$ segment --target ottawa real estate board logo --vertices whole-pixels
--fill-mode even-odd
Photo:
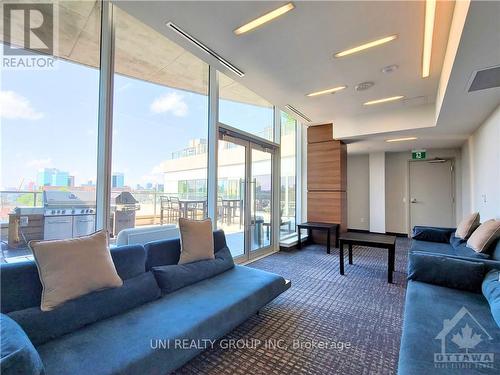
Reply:
[[[490,368],[494,368],[494,354],[484,349],[492,338],[484,328],[470,312],[464,306],[450,319],[443,320],[443,328],[434,339],[441,341],[441,348],[440,352],[434,353],[434,364],[435,368],[459,369],[467,369]]]
[[[4,3],[2,7],[3,15],[3,45],[2,68],[7,69],[49,69],[54,67],[56,42],[55,27],[55,19],[54,4],[50,3],[36,2],[38,3]]]

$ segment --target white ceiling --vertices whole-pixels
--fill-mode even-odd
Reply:
[[[236,79],[279,107],[291,104],[311,118],[314,123],[334,122],[337,137],[350,142],[349,151],[412,149],[412,144],[387,144],[384,139],[411,133],[421,137],[414,147],[457,147],[500,102],[500,88],[470,94],[465,91],[464,80],[468,81],[473,70],[499,64],[500,2],[472,2],[444,98],[436,128],[434,106],[455,3],[439,0],[437,8],[430,78],[421,79],[421,59],[423,44],[424,2],[408,1],[378,1],[328,2],[296,1],[294,10],[266,25],[242,36],[234,36],[233,29],[285,3],[252,1],[230,2],[191,1],[183,2],[138,2],[130,1],[116,3],[122,8],[206,61],[215,62],[166,29],[165,22],[171,21],[187,31],[245,72],[245,77]],[[333,53],[391,34],[398,34],[398,39],[385,45],[340,59],[333,59]],[[409,100],[369,107],[361,105],[365,101],[393,95],[405,95]],[[336,94],[310,98],[305,94],[338,85],[348,85],[347,89]],[[353,86],[364,81],[374,81],[376,86],[364,92],[355,92]],[[397,63],[400,69],[390,74],[381,73],[381,67]],[[408,128],[428,128],[413,131]]]

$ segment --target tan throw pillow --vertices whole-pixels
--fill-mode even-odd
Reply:
[[[108,237],[106,231],[100,231],[88,236],[65,240],[37,241],[30,241],[29,245],[33,252],[38,269],[39,276],[43,287],[41,302],[41,311],[49,311],[67,301],[97,290],[122,286],[123,282],[117,272],[108,247]]]
[[[492,219],[487,221],[482,224],[474,231],[470,237],[467,242],[467,247],[471,248],[477,252],[482,252],[486,251],[489,247],[496,239],[500,237],[500,221]]]
[[[215,259],[214,252],[214,245],[212,224],[211,219],[199,220],[191,220],[180,217],[179,222],[181,244],[181,251],[179,264],[189,263],[201,260]]]
[[[456,230],[455,236],[464,240],[471,236],[471,235],[474,231],[480,224],[480,217],[479,212],[476,212],[464,218],[459,224]]]

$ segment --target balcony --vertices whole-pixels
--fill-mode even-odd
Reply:
[[[0,262],[5,262],[8,257],[9,262],[26,260],[32,254],[26,243],[33,239],[44,239],[43,191],[0,191],[0,229],[1,247]],[[204,194],[184,193],[175,193],[171,194],[155,191],[135,190],[130,193],[137,202],[137,210],[129,227],[136,227],[169,224],[177,224],[179,217],[186,217],[196,219],[200,219],[207,216],[206,198]],[[217,213],[219,220],[218,227],[224,227],[229,245],[240,243],[243,236],[243,217],[240,200],[234,197],[221,198],[218,202]],[[253,241],[264,243],[270,241],[270,223],[269,200],[263,199],[256,202],[256,212],[258,233],[254,233]],[[294,202],[290,202],[289,210],[282,211],[281,234],[293,233],[295,227],[294,216]],[[14,215],[17,207],[39,209],[32,215]],[[112,203],[112,229],[113,225],[114,214],[119,208]],[[111,240],[112,245],[118,232],[113,232]],[[122,191],[112,191],[112,197],[119,195]]]

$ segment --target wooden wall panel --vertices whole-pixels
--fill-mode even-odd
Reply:
[[[317,222],[322,222],[339,223],[341,226],[341,231],[347,230],[347,194],[345,191],[333,192],[314,192],[308,191],[308,221]]]
[[[308,190],[346,190],[346,180],[344,171],[342,167],[345,162],[346,158],[343,154],[343,149],[345,145],[338,141],[331,141],[327,142],[308,144],[307,174],[308,172],[307,185]]]
[[[312,126],[308,128],[307,162],[308,216],[307,220],[313,222],[327,222],[340,224],[340,232],[347,231],[347,147],[343,142],[333,139],[333,124],[327,124],[318,126]],[[312,239],[318,243],[326,243],[326,234],[313,230]]]
[[[326,125],[309,126],[307,130],[307,139],[308,143],[312,143],[323,142],[333,140],[333,124],[324,124]]]

